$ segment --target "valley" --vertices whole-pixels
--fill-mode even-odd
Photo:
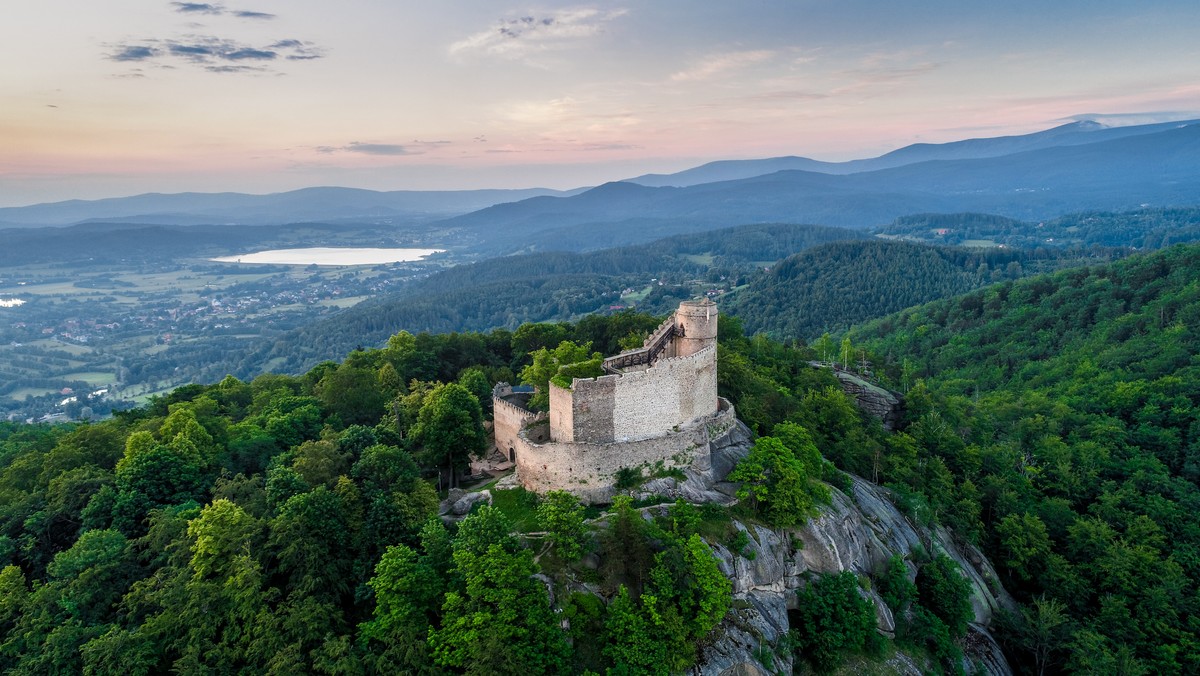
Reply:
[[[1200,153],[1186,153],[1200,125],[1183,122],[1115,128],[1076,124],[1027,136],[908,147],[870,161],[825,166],[795,157],[706,166],[678,174],[552,194],[497,191],[415,194],[325,189],[271,196],[202,195],[154,196],[1,210],[10,223],[40,221],[44,225],[2,230],[0,297],[24,302],[0,307],[0,414],[14,420],[79,418],[139,403],[185,383],[271,372],[297,373],[358,347],[377,346],[397,331],[475,331],[624,311],[667,312],[680,298],[724,296],[749,329],[804,342],[896,310],[1002,280],[1115,258],[1200,238],[1200,211],[1190,206],[1150,207],[1137,205],[1185,194],[1200,178]],[[247,252],[307,248],[434,248],[440,252],[420,261],[340,267],[253,264]],[[1150,163],[1156,167],[1153,185],[1116,178]],[[344,214],[327,222],[286,223],[303,209],[309,214]],[[215,213],[243,224],[196,225]],[[71,224],[89,208],[106,220]],[[372,209],[393,209],[384,215],[361,217]],[[953,212],[964,207],[996,211]],[[410,212],[419,203],[432,211]]]
[[[154,230],[160,236],[148,246],[142,225],[123,229],[107,225],[104,245],[77,246],[77,233],[55,229],[36,232],[8,231],[18,242],[5,250],[6,264],[0,280],[0,295],[21,301],[0,307],[0,412],[9,419],[55,420],[104,417],[113,409],[126,408],[185,383],[212,377],[208,366],[251,345],[397,288],[439,269],[446,263],[418,261],[367,266],[267,265],[212,262],[208,258],[229,251],[230,246],[191,231]],[[317,241],[330,244],[376,244],[381,240],[378,228],[263,228],[235,238],[265,249],[273,245]],[[40,260],[44,252],[57,252],[58,261]]]

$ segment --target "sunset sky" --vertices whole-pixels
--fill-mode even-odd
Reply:
[[[659,1],[528,5],[468,0],[226,0],[204,3],[151,0],[43,0],[6,6],[0,36],[0,206],[160,192],[201,191],[271,192],[315,185],[339,185],[387,190],[590,185],[652,171],[674,171],[715,159],[797,155],[833,160],[872,156],[911,143],[1030,132],[1088,114],[1106,114],[1114,124],[1200,116],[1200,2],[963,1],[898,2],[801,0],[731,2]]]

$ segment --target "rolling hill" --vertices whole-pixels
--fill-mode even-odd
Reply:
[[[804,250],[781,261],[725,302],[723,311],[740,317],[748,333],[764,333],[777,339],[810,341],[826,331],[835,331],[921,303],[960,294],[997,281],[1017,278],[1041,269],[1051,269],[1064,263],[1057,252],[1002,249],[975,250],[886,241],[835,242]]]
[[[519,190],[396,191],[387,192],[337,187],[313,187],[293,191],[263,195],[235,193],[200,193],[152,194],[96,200],[77,200],[20,207],[0,208],[0,227],[64,226],[89,221],[113,221],[167,225],[223,224],[277,224],[326,220],[367,219],[402,219],[425,220],[466,213],[499,203],[546,195],[569,195],[578,191],[560,191],[536,188]]]
[[[597,241],[611,241],[613,230],[647,241],[665,229],[675,232],[698,231],[747,222],[810,222],[861,228],[882,225],[908,213],[977,211],[1020,219],[1044,219],[1083,209],[1126,210],[1135,208],[1192,205],[1200,191],[1200,125],[1178,125],[1167,130],[1079,145],[1057,146],[991,158],[927,161],[895,168],[844,175],[791,170],[756,177],[683,187],[650,187],[628,183],[610,183],[567,198],[542,197],[499,205],[439,222],[439,226],[471,232],[515,252],[568,234],[581,251]]]
[[[933,160],[976,159],[993,157],[1053,147],[1079,145],[1170,130],[1182,125],[1196,124],[1199,120],[1112,127],[1093,121],[1081,120],[1031,134],[986,138],[977,138],[938,144],[919,143],[906,146],[877,157],[840,162],[828,162],[792,156],[761,159],[716,161],[672,174],[645,174],[626,181],[650,187],[684,187],[704,183],[742,179],[787,170],[797,170],[831,174],[847,174],[891,168]]]
[[[572,252],[545,252],[495,258],[439,272],[394,294],[364,302],[333,317],[296,330],[263,345],[236,364],[219,366],[241,374],[259,373],[265,365],[290,372],[302,371],[320,360],[332,358],[358,346],[377,346],[397,331],[422,332],[480,331],[499,327],[513,329],[522,323],[565,320],[621,303],[621,291],[630,286],[646,287],[652,279],[704,279],[710,268],[746,274],[764,261],[773,261],[827,242],[865,238],[864,233],[820,226],[770,224],[738,227],[668,238],[645,245],[618,248],[584,254]],[[642,311],[667,311],[679,302],[672,289],[659,286],[657,292],[637,303]]]

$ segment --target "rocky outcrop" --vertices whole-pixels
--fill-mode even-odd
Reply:
[[[492,505],[492,496],[490,491],[486,490],[468,493],[460,489],[451,489],[446,500],[442,501],[439,511],[439,515],[460,518],[468,514],[477,503],[481,502]]]
[[[792,673],[793,659],[791,653],[778,654],[771,647],[779,645],[789,630],[786,604],[782,595],[772,592],[752,591],[740,596],[718,629],[719,639],[702,649],[702,657],[692,674],[729,676],[735,674],[762,676],[774,673]]]
[[[899,395],[869,382],[858,376],[847,371],[835,370],[834,374],[838,379],[842,389],[845,393],[854,398],[858,406],[867,413],[880,420],[884,428],[889,431],[893,430],[900,421],[903,412],[901,399]]]
[[[738,673],[730,669],[743,669],[742,673],[790,673],[792,657],[775,655],[770,649],[788,632],[786,610],[795,607],[797,590],[810,574],[833,573],[849,570],[865,576],[878,573],[894,554],[909,559],[913,552],[943,552],[958,562],[972,586],[975,622],[965,644],[968,672],[980,663],[987,675],[1006,676],[1012,673],[1002,653],[986,628],[998,608],[1015,608],[1014,602],[999,584],[990,564],[975,547],[957,541],[949,532],[939,528],[931,530],[909,521],[890,501],[886,490],[854,476],[849,494],[832,489],[832,502],[802,527],[787,530],[735,524],[749,535],[750,543],[741,554],[730,551],[722,542],[710,543],[721,568],[731,581],[735,607],[719,628],[717,641],[703,649],[696,674]],[[881,598],[871,590],[862,592],[876,607],[878,631],[892,637],[897,622]],[[916,566],[909,564],[910,578],[915,578]]]
[[[1013,672],[1005,657],[1001,648],[995,639],[986,628],[978,624],[972,623],[968,629],[968,633],[965,639],[963,671],[970,674],[973,670],[993,676],[1012,676]],[[982,666],[982,670],[976,669],[976,665]]]
[[[735,502],[736,486],[723,481],[741,459],[748,455],[752,444],[752,432],[738,419],[729,430],[719,437],[709,442],[709,453],[698,453],[690,465],[682,470],[685,479],[673,477],[652,478],[640,486],[633,493],[634,499],[645,499],[655,495],[674,499],[681,499],[695,504],[714,503],[727,505]]]

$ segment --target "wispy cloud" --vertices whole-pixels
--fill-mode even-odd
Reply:
[[[187,2],[171,2],[170,4],[177,12],[192,15],[227,15],[239,18],[264,20],[275,19],[276,15],[264,12],[245,10],[230,10],[219,4]]]
[[[278,41],[268,46],[268,49],[275,50],[280,50],[283,54],[286,60],[296,61],[311,60],[322,58],[324,54],[323,50],[311,43],[293,39]]]
[[[474,54],[483,54],[516,60],[524,60],[533,55],[566,49],[581,40],[601,33],[607,23],[628,13],[625,9],[609,10],[582,8],[537,15],[531,14],[513,18],[502,19],[493,27],[473,34],[449,45],[450,55],[463,56]]]
[[[396,156],[413,154],[411,150],[405,146],[396,144],[365,143],[354,141],[341,149],[350,152],[371,155]]]
[[[428,150],[440,146],[451,145],[450,141],[441,140],[431,141],[414,140],[409,144],[400,144],[354,141],[341,146],[316,146],[315,150],[320,154],[349,153],[377,156],[403,156],[424,154]]]
[[[939,69],[943,64],[924,59],[924,50],[916,49],[894,52],[877,52],[864,56],[855,67],[838,71],[835,75],[846,80],[846,83],[831,92],[835,95],[860,92],[864,90],[881,89],[904,82]]]
[[[136,44],[115,44],[106,58],[118,62],[150,63],[165,66],[181,62],[196,65],[210,72],[219,73],[260,72],[265,70],[264,65],[277,60],[309,60],[323,57],[323,51],[310,43],[297,40],[281,40],[264,47],[260,47],[225,38],[200,35],[193,35],[174,39],[158,40],[146,40]]]
[[[176,12],[192,14],[219,14],[223,12],[223,8],[218,5],[203,3],[181,2],[172,2],[171,5],[176,8]]]
[[[770,50],[746,50],[713,54],[706,57],[692,67],[672,74],[670,80],[677,82],[704,81],[734,71],[740,70],[748,66],[769,60],[774,57],[775,52]]]
[[[117,51],[109,54],[108,59],[115,61],[143,61],[151,59],[160,55],[163,51],[157,48],[145,45],[125,45],[118,47]]]

